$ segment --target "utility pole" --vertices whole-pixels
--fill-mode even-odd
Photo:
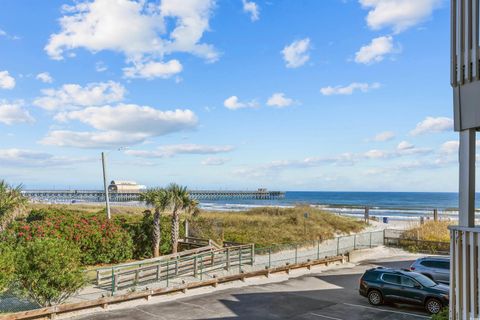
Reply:
[[[106,164],[105,158],[105,154],[103,151],[101,154],[102,159],[103,175],[104,189],[105,195],[106,209],[107,215],[107,219],[111,220],[111,214],[110,209],[109,198],[107,181]]]

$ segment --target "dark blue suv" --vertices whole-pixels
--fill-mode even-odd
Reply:
[[[370,304],[377,306],[385,302],[394,302],[421,305],[423,305],[428,312],[432,314],[438,313],[443,307],[448,306],[449,300],[449,287],[445,285],[437,283],[425,276],[415,272],[378,267],[366,271],[360,280],[359,294],[368,298]]]

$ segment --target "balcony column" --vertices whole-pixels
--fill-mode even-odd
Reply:
[[[459,163],[459,226],[466,227],[475,227],[475,171],[476,149],[476,133],[475,129],[467,129],[460,132]]]

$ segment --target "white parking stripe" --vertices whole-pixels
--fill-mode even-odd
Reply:
[[[337,320],[343,320],[343,319],[331,317],[319,314],[313,313],[311,313],[312,315],[328,319]]]
[[[419,315],[411,313],[398,311],[388,310],[380,308],[366,306],[354,304],[346,303],[342,303],[345,305],[351,306],[353,307],[357,307],[374,310],[392,313],[397,314],[407,315],[425,319],[430,319],[430,317]]]

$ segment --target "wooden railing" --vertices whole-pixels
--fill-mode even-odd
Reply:
[[[147,260],[137,263],[125,264],[109,268],[98,269],[96,283],[98,286],[110,289],[113,295],[118,289],[124,289],[141,284],[145,284],[153,282],[163,281],[167,282],[175,278],[182,277],[197,277],[202,278],[204,273],[216,270],[229,269],[238,266],[240,271],[242,265],[253,265],[254,259],[254,245],[245,245],[233,246],[219,249],[207,246],[208,250],[204,250],[195,254],[168,256],[154,260]]]

